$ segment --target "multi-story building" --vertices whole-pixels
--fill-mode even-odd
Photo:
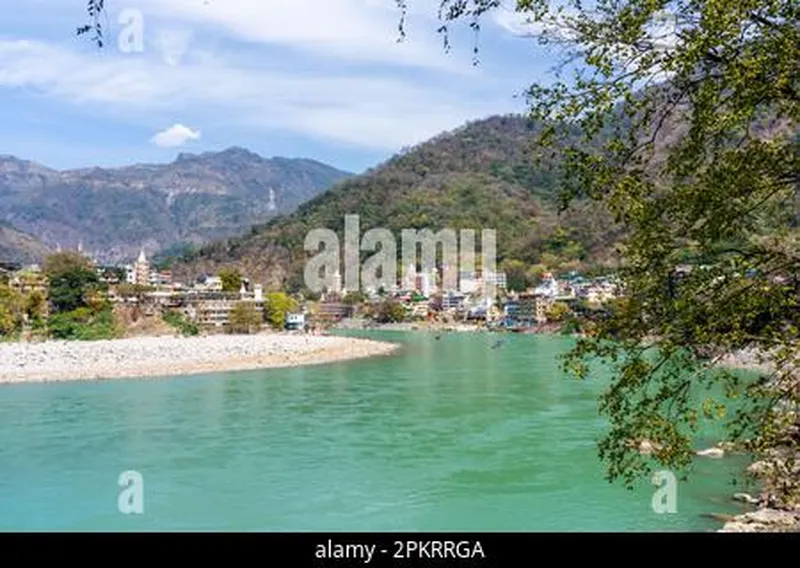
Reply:
[[[355,309],[354,306],[340,302],[323,301],[318,305],[318,309],[312,318],[316,321],[322,323],[330,323],[338,321],[342,319],[352,317]]]
[[[429,297],[438,291],[438,288],[436,284],[436,273],[434,272],[430,274],[426,273],[420,273],[416,274],[413,290],[417,291],[425,297]]]
[[[144,249],[141,249],[137,260],[133,266],[133,283],[138,285],[145,286],[150,285],[150,266],[145,254]]]
[[[151,270],[149,276],[149,284],[152,286],[169,286],[172,282],[172,276],[171,271],[165,271]]]
[[[448,292],[442,296],[442,310],[455,310],[457,311],[463,309],[465,301],[465,296],[463,293],[453,292]]]
[[[504,303],[503,308],[503,315],[510,318],[514,318],[518,316],[519,309],[520,303],[518,299],[509,299]]]
[[[186,290],[174,287],[170,289],[153,291],[131,297],[122,297],[115,294],[110,295],[112,301],[139,304],[146,315],[153,315],[169,310],[177,310],[181,312],[191,321],[204,326],[220,327],[228,324],[231,311],[235,305],[241,302],[251,303],[257,312],[263,315],[264,311],[263,287],[256,285],[251,292],[245,289],[235,292],[224,292],[220,290],[200,288],[193,288]]]
[[[206,326],[219,327],[228,325],[230,318],[230,314],[234,306],[242,302],[251,303],[257,312],[263,316],[265,307],[263,297],[263,290],[258,284],[252,293],[246,291],[234,292],[224,292],[215,290],[193,291],[183,294],[185,301],[183,312],[187,317],[191,317],[196,323]]]
[[[47,277],[36,267],[29,267],[11,274],[9,281],[9,287],[19,293],[27,295],[35,291],[45,294],[47,293]]]
[[[545,323],[547,320],[546,313],[553,304],[555,300],[550,297],[537,294],[524,293],[519,295],[516,313],[516,318],[523,323]]]
[[[560,294],[558,283],[551,273],[544,273],[541,284],[536,287],[534,291],[535,295],[553,298]]]
[[[214,292],[222,292],[223,289],[221,277],[217,276],[208,276],[202,281],[195,285],[196,289],[205,291]]]
[[[497,272],[487,271],[483,273],[482,280],[485,286],[491,286],[497,289],[506,289],[507,281],[505,272]]]

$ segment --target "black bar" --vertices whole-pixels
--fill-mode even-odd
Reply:
[[[196,533],[0,533],[0,546],[9,553],[13,550],[23,551],[27,561],[56,557],[63,560],[73,555],[86,559],[122,561],[177,560],[184,562],[195,559],[205,564],[227,558],[226,565],[245,561],[266,567],[431,566],[515,567],[565,565],[588,561],[593,565],[661,562],[693,563],[708,554],[716,563],[728,557],[734,560],[757,550],[769,550],[770,556],[779,555],[783,547],[791,556],[800,544],[800,533],[772,533],[742,534],[709,532],[705,533]]]

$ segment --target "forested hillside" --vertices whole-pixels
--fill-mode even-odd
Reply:
[[[395,234],[399,245],[401,229],[409,228],[496,229],[498,262],[512,272],[569,269],[577,270],[613,266],[617,259],[615,247],[619,234],[608,214],[595,204],[579,203],[560,215],[557,207],[558,175],[554,166],[560,158],[557,152],[537,163],[534,158],[537,150],[532,144],[537,127],[522,116],[495,116],[468,124],[401,153],[362,175],[342,181],[332,189],[301,205],[295,213],[254,228],[245,236],[213,243],[188,256],[174,267],[175,274],[187,279],[226,266],[235,266],[252,278],[274,286],[288,285],[292,289],[302,289],[302,271],[308,256],[303,250],[305,235],[314,228],[329,228],[342,235],[345,214],[359,214],[362,233],[373,227],[387,228]]]

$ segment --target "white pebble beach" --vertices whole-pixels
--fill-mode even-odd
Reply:
[[[139,337],[99,341],[60,341],[0,343],[0,383],[15,383],[145,377],[165,377],[181,375],[317,364],[391,354],[398,346],[394,344],[351,337],[309,335],[285,333],[262,333],[253,335],[214,335],[191,337],[162,336],[158,337]]]

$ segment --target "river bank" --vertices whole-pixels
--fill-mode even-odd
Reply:
[[[455,322],[429,321],[387,323],[379,323],[357,318],[347,318],[334,325],[331,329],[342,330],[398,331],[457,332],[465,332],[474,333],[483,332],[504,333],[519,332],[529,334],[561,334],[562,324],[552,323],[538,324],[532,327],[515,329],[499,327],[490,327],[482,320],[465,321]],[[567,334],[579,337],[579,333]]]
[[[725,523],[720,532],[800,532],[800,503],[793,506],[786,504],[777,506],[779,489],[794,486],[800,476],[800,454],[795,443],[787,446],[770,448],[764,452],[764,459],[752,463],[747,469],[747,476],[757,481],[760,486],[759,495],[755,497],[745,494],[736,494],[736,498],[753,506],[753,511],[727,518],[719,519]],[[727,354],[718,361],[718,365],[732,369],[746,369],[766,375],[770,375],[776,372],[777,366],[771,359],[770,353],[750,349]],[[800,432],[800,422],[797,418],[797,411],[786,416],[794,418],[787,423],[775,424],[782,431],[796,438]],[[792,366],[786,375],[795,389],[800,389],[800,370]]]
[[[140,337],[99,341],[57,341],[0,343],[0,383],[14,383],[168,376],[319,364],[389,354],[399,346],[391,343],[355,338],[284,333],[264,333],[253,335],[215,335],[192,337]]]

